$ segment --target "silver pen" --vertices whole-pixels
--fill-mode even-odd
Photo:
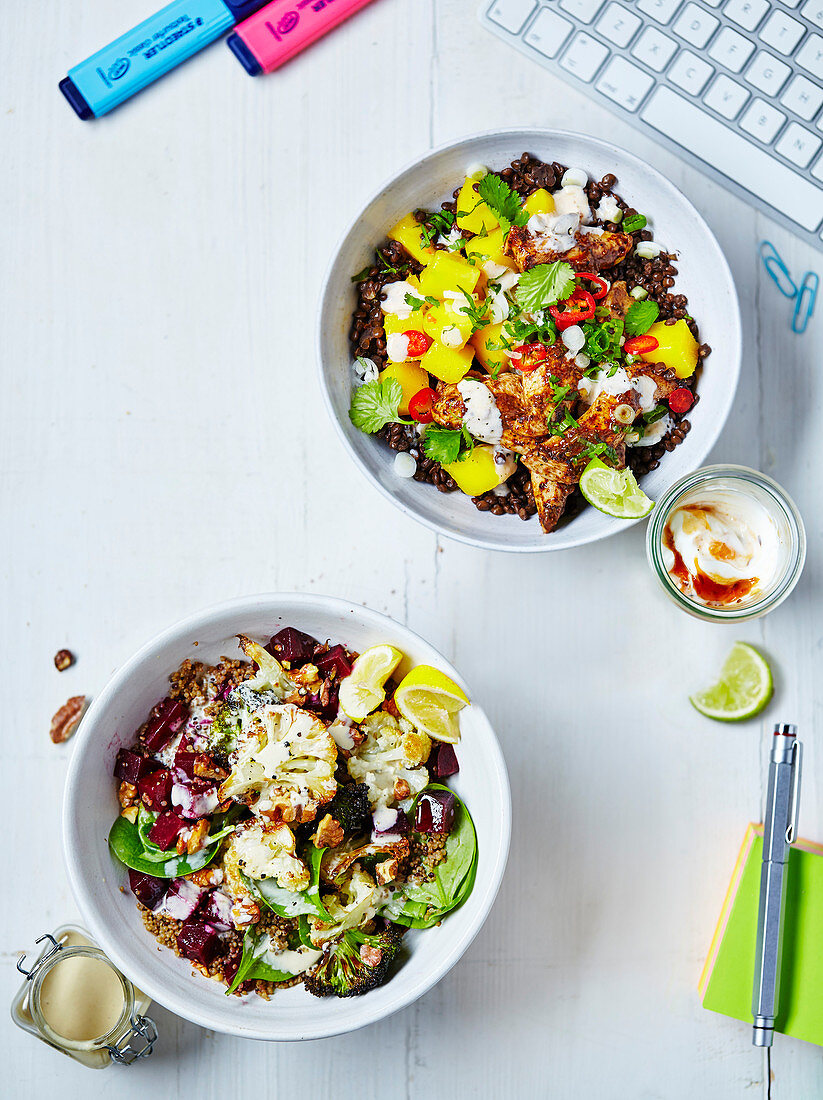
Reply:
[[[765,816],[752,1009],[753,1017],[753,1045],[763,1047],[772,1046],[778,1000],[782,949],[782,936],[790,846],[796,837],[801,775],[802,747],[797,738],[796,725],[775,725],[770,761],[767,800]]]

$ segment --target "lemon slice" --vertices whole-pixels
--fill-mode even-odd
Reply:
[[[353,664],[351,673],[341,681],[339,695],[339,704],[345,715],[353,721],[361,721],[385,700],[384,684],[401,660],[403,655],[399,650],[387,643],[371,647],[360,654]]]
[[[616,470],[608,466],[599,459],[595,458],[588,463],[580,479],[580,491],[589,504],[606,514],[617,518],[636,519],[644,517],[652,511],[654,503],[640,488],[630,469]]]
[[[736,642],[721,668],[718,681],[705,690],[691,695],[689,699],[693,706],[705,716],[721,721],[738,721],[753,717],[761,712],[769,701],[773,692],[773,679],[769,665],[757,650],[745,643]]]
[[[417,729],[429,735],[432,739],[453,744],[458,742],[460,735],[457,713],[471,703],[458,684],[437,669],[427,665],[418,665],[406,676],[395,692],[394,701],[401,715],[414,725]]]

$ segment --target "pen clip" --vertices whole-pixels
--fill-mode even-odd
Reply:
[[[786,843],[791,845],[796,838],[798,821],[802,760],[802,745],[800,741],[795,741],[792,751],[792,785],[789,822],[787,826],[785,837]]]

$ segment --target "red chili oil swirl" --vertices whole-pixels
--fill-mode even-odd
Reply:
[[[756,577],[742,579],[735,582],[721,583],[696,568],[694,574],[689,570],[676,547],[672,529],[667,521],[663,533],[663,545],[673,554],[674,562],[668,572],[674,578],[682,592],[688,596],[692,591],[696,597],[708,606],[724,607],[742,601],[752,590],[760,579]],[[726,544],[714,541],[710,548],[713,557],[720,560],[731,560],[735,555]],[[702,506],[698,509],[692,509],[687,506],[682,510],[707,512],[712,509]]]

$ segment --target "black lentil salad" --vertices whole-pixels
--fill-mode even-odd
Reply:
[[[403,655],[391,645],[376,645],[359,655],[341,644],[322,643],[294,627],[285,627],[263,645],[240,635],[244,659],[222,658],[216,666],[186,660],[170,678],[169,695],[154,707],[129,748],[119,750],[114,769],[121,811],[109,834],[110,851],[125,868],[146,929],[163,945],[235,994],[254,992],[267,999],[278,989],[301,983],[315,997],[362,995],[386,981],[401,961],[406,928],[430,929],[465,901],[473,888],[477,865],[477,840],[469,810],[444,783],[459,771],[454,742],[459,738],[458,708],[468,703],[457,685],[430,666],[416,666],[399,684],[391,677]],[[429,682],[457,691],[458,707],[437,716],[419,703]]]
[[[577,487],[582,470],[593,457],[639,477],[655,468],[687,435],[702,363],[711,350],[702,340],[685,296],[675,290],[675,256],[656,245],[646,219],[617,193],[614,174],[593,182],[583,170],[540,160],[526,153],[499,172],[472,173],[438,212],[415,210],[393,227],[368,268],[354,276],[358,296],[349,336],[355,365],[351,417],[357,428],[374,434],[405,459],[395,459],[397,472],[444,492],[465,491],[479,510],[528,520],[537,513],[547,532],[586,505]]]

